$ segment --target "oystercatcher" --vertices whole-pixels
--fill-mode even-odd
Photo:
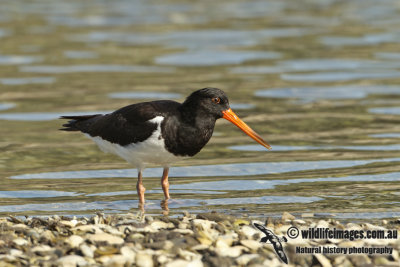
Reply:
[[[101,114],[77,116],[62,116],[61,119],[70,119],[61,130],[68,131],[80,131],[95,142],[103,152],[115,154],[124,159],[138,169],[137,191],[139,198],[139,202],[143,208],[145,188],[142,181],[142,172],[148,163],[154,163],[164,167],[161,183],[166,201],[170,198],[168,177],[169,167],[174,162],[185,157],[191,157],[197,154],[207,143],[212,135],[217,118],[223,118],[233,123],[248,135],[266,148],[271,149],[270,145],[266,142],[231,110],[227,96],[222,90],[215,88],[204,88],[191,93],[183,103],[167,100],[163,100],[133,104],[117,110],[109,114]]]

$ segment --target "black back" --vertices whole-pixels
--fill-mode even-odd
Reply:
[[[107,141],[124,146],[134,143],[142,142],[152,135],[157,128],[157,124],[149,121],[157,116],[164,117],[161,127],[162,138],[164,139],[166,149],[175,155],[184,156],[192,156],[198,153],[207,143],[212,135],[216,120],[224,115],[222,111],[229,108],[229,103],[225,94],[222,90],[215,88],[204,88],[194,92],[181,104],[174,101],[166,100],[138,103],[124,107],[112,113],[103,115],[69,116],[60,117],[66,119],[72,119],[60,130],[71,131],[80,131],[94,137],[98,136]],[[212,100],[216,98],[221,99],[217,104]]]

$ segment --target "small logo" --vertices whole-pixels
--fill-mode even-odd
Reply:
[[[254,226],[265,234],[265,238],[264,236],[260,241],[260,242],[265,243],[270,242],[273,246],[275,251],[278,256],[284,263],[288,264],[288,260],[286,255],[283,249],[282,243],[280,242],[286,242],[288,241],[286,237],[284,235],[280,238],[275,235],[272,231],[259,224],[255,223],[254,222]]]
[[[291,227],[287,230],[287,236],[292,239],[294,239],[298,237],[299,236],[299,232],[298,228],[297,228],[293,226]]]

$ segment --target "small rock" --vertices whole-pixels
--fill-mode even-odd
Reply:
[[[10,249],[8,253],[10,255],[15,257],[19,257],[23,256],[23,252],[21,250],[15,249]]]
[[[148,254],[141,252],[140,252],[136,254],[136,259],[135,261],[137,266],[140,267],[153,267],[154,263],[153,262],[152,256]]]
[[[236,218],[230,215],[219,213],[211,212],[213,213],[205,213],[199,214],[195,217],[198,219],[202,219],[210,221],[220,222],[225,221],[231,221],[231,222],[235,221]]]
[[[165,265],[169,260],[167,256],[162,254],[163,255],[159,255],[157,258],[158,263],[162,266],[166,266]]]
[[[57,261],[57,266],[68,267],[84,266],[87,265],[87,261],[81,256],[75,255],[69,255],[59,258]]]
[[[181,229],[175,229],[172,231],[177,232],[182,234],[186,234],[193,235],[194,232],[192,230],[188,229],[183,229],[179,228]]]
[[[84,239],[80,236],[76,235],[72,235],[66,240],[66,244],[67,243],[73,248],[79,247],[84,241]]]
[[[117,267],[124,267],[127,263],[127,259],[122,255],[116,254],[118,255],[113,255],[109,256],[109,258],[107,262],[105,262],[104,266]]]
[[[294,216],[291,214],[287,212],[283,212],[282,216],[282,220],[284,221],[288,220],[290,221],[295,220],[295,216]]]
[[[188,229],[188,223],[184,223],[182,222],[178,224],[178,228],[181,229]]]
[[[320,254],[316,254],[314,255],[317,260],[318,260],[322,267],[332,267],[331,263],[330,262],[324,255]]]
[[[128,265],[132,265],[132,264],[135,260],[136,253],[129,247],[127,246],[123,246],[120,250],[120,252],[125,258]]]
[[[245,225],[245,226],[242,227],[241,232],[249,239],[255,239],[252,237],[256,234],[259,234],[260,232],[260,231],[255,229],[254,227]]]
[[[314,217],[314,213],[304,213],[300,215],[302,216],[300,217],[305,218],[309,218]]]
[[[262,244],[260,242],[253,240],[241,240],[240,243],[244,246],[248,248],[253,251],[257,251],[258,249],[258,248],[262,247]]]
[[[243,246],[235,246],[233,247],[220,247],[215,250],[218,255],[224,257],[233,257],[235,258],[241,255],[243,250],[249,250]]]
[[[49,247],[51,246],[45,245],[38,245],[40,246],[33,247],[31,250],[32,252],[42,256],[50,253],[54,251],[56,249]]]
[[[292,221],[298,224],[306,224],[306,222],[305,221],[300,219],[297,219]]]
[[[195,219],[193,220],[192,221],[193,225],[197,227],[201,227],[201,229],[206,230],[212,229],[211,228],[211,226],[217,223],[213,222],[215,221],[211,221],[200,219]]]
[[[94,257],[94,252],[88,245],[84,244],[83,243],[80,247],[80,250],[81,252],[85,257],[92,258]]]
[[[237,258],[236,259],[237,264],[242,265],[240,266],[245,266],[249,263],[248,262],[255,258],[260,257],[260,255],[258,254],[244,254]]]
[[[198,254],[185,250],[180,249],[179,248],[178,253],[180,257],[181,258],[188,261],[201,260],[201,258],[202,256]]]
[[[317,227],[318,228],[329,228],[329,224],[328,222],[324,220],[320,220],[319,222],[318,220]]]
[[[150,224],[151,226],[152,227],[157,230],[162,229],[170,229],[174,228],[174,224],[172,223],[166,223],[162,221],[154,221]]]
[[[28,241],[26,239],[20,238],[16,238],[18,239],[15,239],[11,242],[14,242],[12,243],[18,246],[24,246],[28,244]]]
[[[63,220],[59,221],[59,225],[60,224],[67,227],[72,228],[76,226],[78,222],[76,219],[74,219],[70,221]]]
[[[15,224],[10,227],[14,230],[21,230],[30,228],[26,225],[21,223],[17,224]]]
[[[179,259],[177,260],[175,260],[165,265],[167,267],[203,267],[203,264],[201,260],[187,261]]]
[[[97,225],[81,225],[76,227],[75,227],[71,229],[72,232],[77,233],[90,233],[94,234],[103,233],[103,229],[102,231]]]
[[[110,235],[112,234],[104,233],[98,233],[100,234],[88,235],[87,237],[90,241],[95,242],[106,242],[111,245],[120,245],[124,243],[124,241],[121,237]]]
[[[249,225],[250,223],[249,221],[242,219],[238,219],[236,220],[235,220],[233,224],[236,226],[238,226]]]

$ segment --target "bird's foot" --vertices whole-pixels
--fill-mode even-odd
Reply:
[[[136,215],[137,220],[142,221],[144,221],[145,212],[144,208],[144,204],[143,202],[139,202],[138,207],[138,211]]]

